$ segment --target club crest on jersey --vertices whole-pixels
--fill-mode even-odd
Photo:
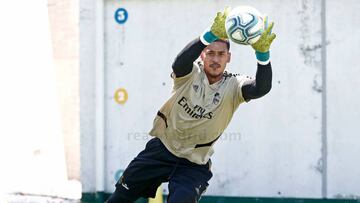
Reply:
[[[216,105],[220,102],[220,93],[216,92],[213,99],[213,104]]]
[[[199,85],[194,84],[193,87],[194,91],[197,92],[198,92],[199,86]]]

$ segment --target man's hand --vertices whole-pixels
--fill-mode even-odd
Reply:
[[[222,39],[227,39],[228,37],[226,33],[225,24],[226,19],[228,14],[229,14],[230,10],[231,10],[230,7],[225,7],[224,11],[222,12],[217,12],[217,14],[214,20],[210,30],[217,38]]]
[[[261,36],[258,41],[251,45],[256,52],[265,53],[269,51],[272,41],[276,38],[276,34],[272,33],[271,32],[271,31],[273,27],[274,23],[272,22],[269,27],[267,27],[265,31],[261,34]]]

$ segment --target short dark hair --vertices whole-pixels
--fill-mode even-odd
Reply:
[[[216,39],[218,40],[214,40],[216,41],[225,43],[227,47],[228,51],[230,51],[230,44],[229,40],[225,39]]]

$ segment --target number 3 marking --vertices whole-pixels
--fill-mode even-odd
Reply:
[[[115,21],[120,24],[124,24],[127,20],[128,18],[128,14],[127,10],[123,8],[120,8],[116,10],[115,13]]]

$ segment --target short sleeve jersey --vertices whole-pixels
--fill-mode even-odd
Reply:
[[[229,123],[233,115],[237,108],[244,100],[241,89],[244,82],[250,78],[225,72],[221,80],[213,84],[209,84],[207,77],[204,72],[202,62],[196,61],[193,66],[192,72],[182,77],[177,78],[173,76],[174,83],[172,95],[161,108],[154,120],[153,127],[149,134],[159,138],[170,152],[179,157],[185,158],[197,164],[206,164],[214,151],[213,146],[215,142],[221,135]]]

